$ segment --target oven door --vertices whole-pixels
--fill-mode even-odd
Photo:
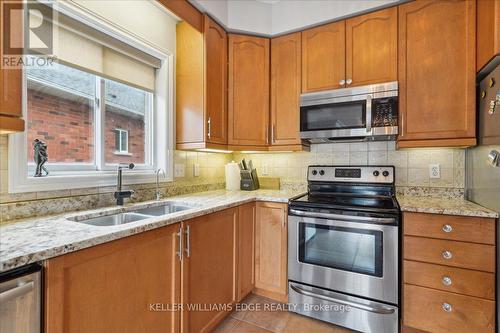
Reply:
[[[395,219],[376,219],[380,222],[371,222],[369,217],[362,217],[354,216],[350,222],[348,215],[342,215],[341,219],[319,218],[289,215],[289,229],[288,270],[289,280],[327,289],[391,303],[398,305],[398,225],[390,225]]]
[[[371,95],[357,95],[323,99],[319,99],[301,102],[300,113],[300,130],[302,139],[344,138],[365,137],[371,134]]]

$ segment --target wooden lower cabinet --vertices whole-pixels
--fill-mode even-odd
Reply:
[[[236,302],[237,264],[237,238],[238,208],[232,208],[183,222],[183,227],[186,238],[186,242],[182,267],[182,302],[185,308],[182,312],[181,329],[183,333],[188,332],[199,333],[212,331],[217,325],[230,312],[222,307]],[[198,311],[188,308],[198,306],[202,308]]]
[[[280,301],[287,302],[288,298],[287,293],[287,205],[279,203],[258,202],[256,206],[257,217],[256,221],[255,242],[255,293],[264,296]]]
[[[403,332],[485,332],[495,332],[495,238],[495,220],[486,218],[410,213],[403,213],[403,220],[403,257]]]
[[[240,301],[253,291],[255,283],[255,230],[256,208],[255,203],[250,203],[238,207],[238,287],[237,300]]]
[[[98,333],[119,332],[123,333],[152,332],[179,332],[179,312],[164,311],[169,305],[179,303],[180,297],[180,262],[176,254],[178,247],[176,235],[179,229],[179,224],[169,226],[75,252],[48,260],[45,267],[45,333]]]
[[[435,290],[418,286],[408,285],[404,285],[404,304],[403,308],[405,325],[429,332],[452,332],[457,333],[484,332],[494,332],[495,328],[495,303],[494,301]]]

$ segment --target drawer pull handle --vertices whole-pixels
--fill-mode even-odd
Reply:
[[[442,309],[446,312],[450,312],[452,311],[452,307],[451,304],[447,303],[443,303],[442,305]]]
[[[446,276],[445,275],[442,279],[442,281],[443,285],[448,286],[450,286],[452,283],[452,281],[450,277]]]
[[[452,253],[449,251],[447,250],[442,252],[442,257],[445,259],[451,259],[452,257]]]
[[[449,233],[453,231],[453,229],[451,225],[447,224],[445,224],[444,226],[443,224],[442,230],[447,233]]]

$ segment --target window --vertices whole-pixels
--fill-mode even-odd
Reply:
[[[154,93],[80,70],[63,64],[55,64],[49,68],[27,68],[27,146],[31,147],[35,139],[44,141],[48,147],[49,160],[45,167],[54,171],[77,170],[104,170],[116,167],[117,163],[128,163],[132,162],[142,169],[152,169],[152,125],[153,113],[152,102]],[[28,172],[34,171],[33,150],[28,148]]]
[[[119,129],[115,129],[115,150],[116,148],[115,154],[128,154],[128,136],[129,134],[127,130]]]
[[[155,181],[154,170],[161,167],[167,171],[167,179],[172,179],[173,125],[173,54],[163,49],[159,49],[149,42],[117,26],[112,29],[106,24],[99,21],[99,17],[86,16],[61,3],[58,7],[57,21],[53,21],[56,38],[54,52],[57,62],[45,67],[24,67],[23,96],[23,117],[26,121],[26,131],[9,136],[9,192],[13,193],[115,185],[117,163],[135,163],[135,169],[127,172],[126,182],[138,184]],[[35,165],[33,153],[33,142],[37,139],[47,143],[48,162],[44,165],[51,173],[46,177],[34,177]]]

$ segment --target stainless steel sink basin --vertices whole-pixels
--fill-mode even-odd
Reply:
[[[155,216],[159,216],[169,214],[186,210],[194,208],[194,207],[189,206],[175,203],[171,203],[169,202],[164,205],[136,210],[137,213]]]
[[[197,206],[191,206],[173,202],[167,202],[158,206],[139,209],[130,212],[126,212],[92,218],[86,219],[82,219],[77,217],[69,218],[68,220],[85,224],[97,226],[114,226],[129,223],[153,217],[160,216],[194,208]]]
[[[73,221],[96,226],[114,226],[124,224],[141,220],[146,219],[153,216],[138,213],[134,212],[127,212],[125,213],[121,213],[93,218],[82,220],[73,220]]]

